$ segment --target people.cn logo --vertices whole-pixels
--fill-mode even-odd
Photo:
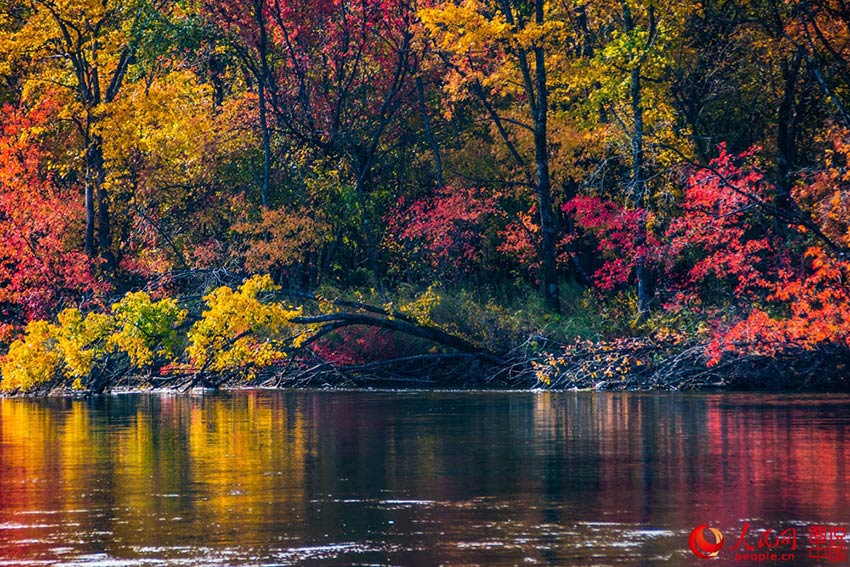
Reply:
[[[705,523],[695,528],[691,533],[689,539],[689,545],[692,552],[698,557],[704,559],[711,559],[717,557],[723,545],[723,537],[721,532],[717,528],[708,527]],[[713,536],[714,542],[710,542],[705,536],[706,531],[710,532]]]

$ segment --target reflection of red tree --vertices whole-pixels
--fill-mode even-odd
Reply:
[[[795,521],[841,522],[850,503],[846,482],[850,474],[850,446],[843,429],[829,422],[846,410],[846,402],[811,397],[796,402],[786,397],[760,398],[756,404],[746,395],[736,396],[677,398],[654,395],[636,394],[632,395],[601,395],[572,404],[556,404],[557,410],[535,408],[538,426],[557,433],[564,444],[570,477],[594,483],[591,489],[596,509],[610,511],[605,521],[642,523],[651,520],[654,524],[687,527],[709,522],[722,529],[739,530],[744,519],[751,519],[756,533],[771,527],[777,534]],[[595,460],[588,457],[587,450],[595,451]],[[597,470],[587,470],[591,463]]]
[[[830,427],[828,417],[823,417],[822,427],[806,419],[812,414],[814,400],[801,400],[800,404],[778,405],[769,411],[743,406],[739,408],[723,408],[718,401],[709,405],[708,414],[713,456],[727,463],[729,477],[739,480],[735,501],[749,503],[752,507],[748,510],[740,510],[740,514],[755,514],[767,493],[772,493],[771,500],[778,509],[762,511],[779,519],[787,521],[792,510],[800,510],[798,517],[837,521],[845,517],[848,500],[845,483],[849,473],[850,453],[842,428]]]

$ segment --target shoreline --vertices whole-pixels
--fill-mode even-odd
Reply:
[[[738,394],[753,393],[761,395],[842,395],[850,393],[850,389],[809,389],[805,390],[782,388],[772,389],[764,388],[758,389],[713,387],[697,388],[690,390],[658,389],[606,389],[584,388],[556,389],[530,388],[458,387],[449,386],[428,388],[379,386],[373,387],[353,387],[347,386],[331,387],[309,386],[276,387],[260,386],[235,386],[216,389],[198,387],[187,390],[179,390],[172,388],[118,388],[95,394],[75,391],[68,389],[36,394],[30,393],[0,394],[0,399],[21,400],[45,400],[49,399],[80,400],[100,399],[112,396],[137,395],[155,395],[183,397],[223,394],[303,392],[350,393],[365,392],[395,394],[438,393],[479,394],[540,394],[544,393],[565,394],[643,394],[647,395],[668,394],[696,395],[701,394]]]
[[[472,391],[601,391],[668,392],[675,391],[850,392],[850,349],[835,345],[810,350],[789,346],[770,356],[754,353],[724,357],[716,361],[708,359],[705,344],[698,341],[682,342],[639,337],[559,343],[537,336],[503,354],[458,352],[432,352],[385,359],[362,359],[345,364],[332,362],[315,354],[283,359],[266,365],[243,365],[220,370],[199,370],[184,366],[178,370],[168,366],[135,367],[128,357],[114,358],[96,366],[83,378],[73,378],[57,367],[51,379],[23,388],[0,391],[1,397],[89,397],[116,391],[142,392],[160,391],[178,394],[199,390],[231,390],[248,389],[281,390],[293,389],[425,391],[443,390]]]
[[[342,392],[389,392],[401,393],[424,392],[492,393],[641,393],[645,394],[678,393],[731,393],[754,392],[763,394],[837,394],[850,392],[850,377],[844,381],[810,381],[805,385],[788,381],[769,385],[765,383],[753,384],[731,378],[725,382],[708,382],[679,387],[686,377],[666,383],[639,384],[628,378],[623,380],[569,382],[558,386],[553,386],[538,382],[533,384],[530,377],[521,383],[501,384],[488,383],[484,381],[460,383],[442,382],[427,379],[399,381],[375,377],[340,383],[295,381],[271,385],[264,381],[223,381],[217,386],[195,384],[187,387],[153,385],[148,377],[129,376],[122,383],[97,392],[76,390],[69,386],[56,386],[39,391],[19,392],[0,392],[0,398],[19,399],[45,399],[50,398],[87,399],[115,395],[138,394],[156,394],[182,396],[219,393],[309,391]]]

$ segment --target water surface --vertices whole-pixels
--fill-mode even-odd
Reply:
[[[732,547],[747,524],[743,544],[757,548],[760,532],[796,531],[795,560],[770,564],[809,565],[807,531],[812,526],[850,525],[850,396],[835,395],[562,393],[330,392],[295,391],[185,395],[115,395],[92,400],[0,400],[0,565],[406,565],[691,565],[701,562],[688,550],[688,535],[695,526],[706,523],[722,530],[726,543],[717,564],[734,564]]]

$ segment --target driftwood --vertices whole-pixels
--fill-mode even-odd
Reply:
[[[299,317],[292,319],[293,323],[302,324],[321,325],[321,329],[303,344],[307,345],[335,331],[346,327],[357,326],[368,326],[381,328],[434,342],[452,349],[497,363],[503,363],[504,359],[482,347],[477,346],[460,336],[451,334],[435,326],[425,325],[394,318],[373,316],[365,314],[340,312],[310,317]]]
[[[299,317],[292,320],[293,323],[309,325],[321,325],[321,329],[304,344],[308,345],[337,330],[353,326],[368,326],[381,328],[434,342],[462,353],[473,354],[497,364],[504,363],[504,358],[484,347],[476,345],[464,337],[450,333],[441,328],[431,324],[423,324],[407,314],[397,310],[393,310],[363,302],[341,299],[328,300],[313,294],[289,291],[270,294],[308,300],[316,302],[325,301],[336,307],[350,310],[314,316]]]
[[[558,359],[550,382],[541,386],[550,389],[641,390],[704,390],[708,389],[737,390],[753,389],[768,390],[850,390],[850,349],[842,345],[826,345],[814,350],[789,348],[772,356],[753,354],[726,355],[718,364],[708,365],[705,344],[694,342],[682,344],[671,344],[643,337],[610,341],[578,343],[569,350],[569,355]],[[631,364],[626,372],[617,372],[626,358],[639,364]]]

